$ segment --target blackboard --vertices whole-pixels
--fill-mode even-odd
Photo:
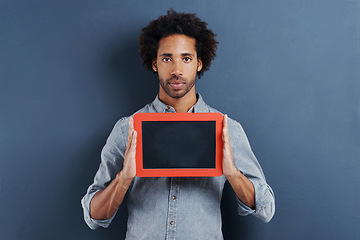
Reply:
[[[147,121],[142,123],[143,165],[144,169],[184,168],[215,168],[215,121]]]
[[[137,162],[137,175],[145,177],[164,176],[218,176],[222,174],[221,166],[222,146],[221,132],[223,115],[219,113],[141,113],[135,115],[134,120],[135,129],[138,133],[137,138],[136,158]]]

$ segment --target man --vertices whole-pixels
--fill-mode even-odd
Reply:
[[[94,229],[99,226],[108,227],[115,215],[127,192],[128,219],[126,239],[223,239],[222,232],[220,206],[223,188],[227,179],[234,190],[238,205],[238,214],[243,215],[251,214],[267,222],[271,220],[275,210],[275,203],[273,192],[266,182],[264,175],[259,164],[251,150],[245,134],[240,124],[224,115],[223,138],[224,145],[223,152],[223,173],[222,177],[142,178],[136,176],[135,159],[137,134],[134,130],[132,116],[123,118],[118,121],[108,139],[102,151],[102,161],[93,183],[82,200],[85,220],[90,227]],[[196,76],[201,77],[204,71],[208,70],[211,62],[214,57],[217,44],[214,33],[206,28],[206,23],[197,18],[195,14],[184,14],[170,10],[167,14],[151,22],[147,27],[143,29],[140,38],[140,52],[144,65],[155,72],[159,78],[159,93],[154,101],[137,112],[218,112],[206,104],[200,94],[196,94],[195,87]]]

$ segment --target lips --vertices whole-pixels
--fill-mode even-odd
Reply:
[[[181,80],[172,80],[168,81],[168,83],[172,89],[176,90],[178,89],[182,89],[185,84],[185,82]]]

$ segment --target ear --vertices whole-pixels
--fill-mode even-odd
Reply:
[[[152,68],[154,72],[157,72],[158,71],[156,61],[156,60],[155,58],[152,62]]]
[[[201,71],[202,67],[203,67],[202,62],[202,60],[200,59],[198,59],[197,68],[197,72]]]

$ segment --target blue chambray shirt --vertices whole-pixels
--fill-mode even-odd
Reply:
[[[128,191],[127,204],[128,208],[128,217],[126,239],[131,240],[177,239],[181,240],[210,239],[218,240],[223,239],[220,206],[223,190],[226,179],[224,175],[218,177],[163,177],[145,178],[135,177]],[[243,129],[239,123],[229,118],[228,125],[235,166],[253,183],[255,190],[256,209],[254,210],[242,203],[235,194],[238,205],[238,214],[243,216],[251,214],[268,223],[275,213],[275,201],[273,191],[267,183],[261,167],[253,153]],[[116,214],[107,220],[95,220],[90,217],[90,202],[96,192],[107,187],[117,174],[121,171],[126,147],[129,121],[129,116],[119,120],[114,127],[101,153],[101,164],[95,176],[94,181],[81,201],[86,222],[91,229],[99,227],[108,227]],[[137,112],[175,112],[174,108],[161,102],[158,97],[152,102]],[[198,93],[198,101],[188,112],[219,112],[205,103]]]

